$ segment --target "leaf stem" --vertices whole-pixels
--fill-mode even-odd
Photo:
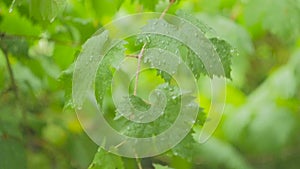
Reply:
[[[141,66],[141,61],[145,48],[145,47],[147,43],[144,43],[144,44],[139,54],[138,55],[138,65],[136,73],[135,83],[134,90],[134,95],[138,94],[137,93],[137,88],[138,84],[139,74]]]
[[[177,0],[170,0],[168,5],[165,9],[161,15],[159,19],[163,19],[167,12],[170,8],[175,2]]]
[[[128,55],[126,55],[126,57],[137,58],[138,58],[138,55],[130,54]]]
[[[3,51],[6,61],[7,67],[9,73],[11,84],[10,88],[8,89],[11,90],[14,92],[16,98],[18,98],[18,94],[17,87],[13,71],[11,65],[11,64],[9,60],[8,53],[4,48]]]
[[[139,159],[137,156],[137,154],[134,155],[136,155],[136,159],[135,157],[137,163],[138,169],[143,169],[143,168]]]

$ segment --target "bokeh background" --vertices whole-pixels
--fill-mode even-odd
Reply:
[[[122,165],[126,168],[138,168],[138,164],[135,159],[124,158],[112,155],[102,150],[95,155],[98,149],[96,144],[91,141],[82,129],[72,108],[70,100],[72,65],[81,49],[81,45],[103,25],[117,18],[130,14],[141,12],[162,12],[170,2],[165,0],[27,0],[0,0],[0,169],[83,169],[88,167],[94,159],[94,163],[99,163],[98,168],[105,168],[112,169]],[[160,168],[164,165],[177,169],[298,169],[300,165],[300,24],[300,0],[181,0],[175,2],[167,12],[171,14],[180,9],[188,12],[214,29],[217,34],[236,48],[239,54],[232,58],[232,79],[227,80],[226,90],[227,100],[222,120],[213,136],[204,144],[195,145],[187,139],[184,149],[152,158],[140,159],[143,168]],[[199,79],[200,93],[200,104],[205,110],[209,109],[211,96],[210,89],[210,80],[207,76]],[[151,77],[144,76],[139,86],[144,86]],[[91,164],[92,169],[97,168]]]

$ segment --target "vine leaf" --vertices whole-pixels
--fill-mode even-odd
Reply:
[[[174,86],[170,86],[170,85],[165,83],[165,84],[160,85],[156,88],[163,92],[168,100],[167,101],[165,108],[162,115],[154,121],[147,123],[134,123],[130,121],[129,121],[123,117],[115,118],[115,123],[123,125],[120,132],[128,136],[141,138],[142,137],[150,137],[158,134],[164,131],[171,126],[176,119],[180,109],[180,95],[178,87]],[[147,109],[148,105],[143,106],[141,105],[134,105],[139,107],[137,108],[140,109]]]
[[[121,157],[107,152],[101,148],[99,148],[97,153],[96,153],[93,161],[89,167],[88,169],[124,169],[124,165]]]
[[[133,95],[131,95],[130,98],[130,100],[136,110],[147,111],[151,106],[150,104],[145,102],[144,100],[137,96]]]
[[[161,133],[167,129],[172,126],[177,118],[181,108],[180,104],[183,96],[187,102],[196,107],[192,108],[198,108],[198,116],[196,120],[191,119],[191,121],[186,120],[187,123],[191,123],[200,122],[206,116],[194,101],[195,98],[191,96],[185,94],[181,94],[179,88],[176,86],[172,86],[168,83],[163,84],[158,86],[157,90],[164,92],[166,99],[167,97],[167,102],[164,110],[162,115],[161,115],[155,120],[148,123],[134,123],[128,120],[123,117],[119,117],[115,119],[115,123],[120,125],[121,124],[120,128],[121,128],[120,132],[125,135],[132,137],[142,138],[147,137],[151,137],[157,135]],[[182,111],[189,111],[185,107]],[[145,106],[143,108],[145,109],[149,106]],[[139,105],[139,109],[141,109],[141,105]]]
[[[224,67],[225,75],[227,78],[231,78],[231,74],[230,76],[231,70],[231,56],[236,55],[237,55],[237,51],[228,43],[224,40],[216,38],[211,38],[210,40],[213,44],[215,46],[215,50],[216,50],[221,60],[223,67]]]
[[[191,14],[186,12],[182,10],[178,10],[176,13],[177,16],[182,18],[191,23],[200,29],[205,35],[205,36],[209,38],[210,37],[216,37],[217,35],[217,34],[214,29],[213,29],[204,23],[199,20]]]
[[[211,77],[215,75],[216,76],[224,76],[230,78],[231,67],[230,69],[231,62],[231,57],[235,55],[236,51],[230,44],[214,35],[210,29],[203,24],[194,17],[192,25],[191,25],[190,21],[180,20],[179,23],[169,23],[163,20],[156,20],[158,19],[150,20],[142,29],[143,34],[138,37],[138,42],[148,41],[147,48],[162,48],[162,50],[166,50],[180,56],[185,63],[189,66],[197,80],[201,74],[207,75]],[[170,77],[159,73],[166,81],[170,81]],[[148,58],[147,62],[156,62],[156,58],[154,59]]]
[[[103,58],[98,68],[96,76],[95,87],[96,85],[95,90],[96,98],[101,107],[103,103],[104,97],[109,90],[111,86],[113,75],[113,74],[120,63],[125,57],[125,50],[126,50],[124,46],[126,43],[125,41],[121,41],[113,47]]]

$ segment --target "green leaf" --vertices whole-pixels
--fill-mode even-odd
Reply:
[[[68,150],[74,161],[74,164],[80,168],[87,168],[91,163],[91,159],[93,159],[97,151],[97,145],[85,134],[81,134],[79,135],[74,135],[69,139],[71,140],[69,144],[68,145]]]
[[[216,38],[211,38],[210,40],[213,44],[216,49],[215,49],[219,55],[223,67],[225,72],[225,76],[228,78],[231,78],[231,57],[233,56],[237,56],[237,51],[228,43],[224,40],[223,40]]]
[[[167,166],[163,166],[159,164],[153,164],[154,168],[157,169],[174,169]]]
[[[3,35],[5,37],[0,38],[0,48],[1,48],[7,51],[13,55],[17,57],[28,57],[28,53],[29,45],[27,41],[25,39],[11,36]]]
[[[215,31],[213,36],[215,37],[219,36],[221,38],[225,40],[235,48],[238,49],[239,53],[244,55],[247,54],[253,54],[254,50],[254,47],[252,43],[251,38],[248,32],[240,25],[229,18],[221,16],[210,15],[203,13],[200,14],[196,17],[201,21],[205,23]],[[195,25],[195,22],[191,22],[194,23]]]
[[[97,72],[92,72],[91,74],[90,70],[96,70],[99,66],[99,62],[103,59],[102,57],[107,51],[108,50],[106,45],[109,45],[110,41],[109,43],[108,31],[105,31],[95,35],[89,39],[88,38],[87,42],[83,45],[82,50],[78,57],[75,68],[73,78],[73,84],[72,88],[77,91],[73,96],[74,102],[75,105],[78,106],[80,98],[83,97],[85,89],[89,88],[94,84],[92,84]]]
[[[207,37],[216,36],[217,34],[214,30],[203,22],[198,19],[193,15],[189,13],[182,10],[178,10],[176,13],[177,16],[186,20],[194,25],[200,29],[206,36]]]
[[[152,1],[146,0],[139,0],[139,3],[143,5],[146,9],[149,9],[153,11],[155,9],[156,3],[157,5],[159,0],[150,0]]]
[[[198,30],[187,22],[182,20],[178,21],[179,23],[172,24],[167,22],[163,20],[151,20],[147,25],[143,27],[142,31],[146,33],[141,36],[139,42],[147,42],[146,48],[162,48],[162,50],[166,50],[171,52],[178,56],[179,52],[183,61],[186,62],[194,74],[197,80],[201,74],[205,74],[211,77],[214,75],[219,76],[225,76],[230,79],[230,71],[231,73],[230,63],[231,57],[235,54],[235,50],[226,42],[215,38],[210,40],[210,42],[201,29],[204,29],[202,24],[198,24],[201,28]],[[220,60],[222,65],[223,63],[224,75],[218,66]],[[147,60],[154,63],[157,59],[156,58],[151,60],[151,58]],[[167,82],[171,78],[164,76],[163,77]],[[163,34],[161,35],[154,35],[156,34]],[[168,65],[174,64],[172,63]]]
[[[1,161],[0,166],[1,169],[21,169],[19,168],[25,169],[27,168],[26,161],[26,157],[25,150],[22,144],[19,142],[11,138],[6,138],[2,136],[0,136],[0,157]]]
[[[175,55],[180,55],[181,59],[189,66],[197,80],[199,78],[201,74],[203,74],[207,75],[207,73],[203,64],[201,60],[189,49],[184,44],[173,39],[169,37],[161,35],[150,35],[146,34],[144,37],[144,35],[139,37],[139,38],[147,40],[147,44],[146,49],[156,48],[159,48],[164,47],[158,51],[151,51],[149,52],[146,50],[143,59],[145,63],[150,63],[150,65],[160,66],[165,68],[169,72],[176,72],[178,64],[179,64],[177,60],[170,57],[168,52],[169,52]],[[160,75],[166,82],[170,82],[172,79],[171,75],[163,71],[158,71],[158,75]],[[160,56],[164,56],[163,58]]]
[[[95,18],[100,19],[101,19],[106,16],[113,16],[119,9],[124,1],[125,0],[100,0],[102,1],[96,0],[88,0],[87,3],[92,10],[93,14],[94,14]]]
[[[144,137],[151,137],[160,134],[173,125],[178,116],[178,114],[180,110],[181,101],[183,98],[189,103],[183,103],[186,104],[190,104],[198,108],[198,107],[199,106],[194,103],[194,98],[188,95],[182,94],[180,94],[180,89],[176,86],[171,86],[170,84],[167,83],[160,85],[156,88],[163,92],[167,98],[167,102],[163,112],[162,113],[157,119],[148,123],[132,123],[134,122],[128,120],[123,117],[119,117],[115,119],[117,121],[113,122],[121,125],[121,129],[120,132],[127,136],[143,138]],[[203,118],[204,114],[202,113],[201,108],[199,108],[198,117],[199,119]],[[141,105],[138,105],[139,109],[144,109],[147,107],[141,107]],[[157,107],[162,106],[157,103],[153,105],[156,105]],[[195,121],[191,121],[190,124],[195,123]],[[183,109],[182,111],[189,111],[184,109]],[[157,101],[161,101],[159,99],[159,97]]]
[[[194,149],[198,150],[198,155],[199,153],[200,157],[197,157],[206,161],[206,163],[212,164],[215,168],[219,168],[220,166],[224,166],[228,168],[251,169],[252,167],[247,164],[247,163],[241,154],[230,144],[220,140],[216,138],[211,138],[205,143],[200,145],[195,143],[196,147]],[[198,128],[194,128],[195,133],[193,135],[194,140],[197,142],[202,129]]]
[[[154,121],[153,121],[149,123],[134,123],[130,121],[129,121],[123,117],[118,118],[117,117],[115,122],[119,124],[123,124],[122,130],[120,132],[126,135],[134,137],[150,137],[154,135],[157,135],[165,130],[171,126],[176,119],[177,116],[180,109],[179,98],[178,100],[179,95],[179,91],[177,87],[173,87],[168,85],[169,84],[164,84],[157,87],[157,89],[159,89],[163,91],[168,99],[166,107],[164,110],[162,115]],[[141,105],[134,105],[136,106],[140,109],[146,109],[146,106],[142,107]],[[155,105],[154,108],[156,107]]]
[[[196,158],[199,153],[199,147],[193,138],[191,131],[182,141],[173,148],[172,149],[172,153],[176,156],[178,156],[190,162],[191,162]]]
[[[250,64],[249,59],[251,58],[248,56],[254,54],[254,48],[249,32],[245,31],[247,30],[231,19],[223,16],[210,15],[203,13],[200,14],[196,16],[202,21],[209,25],[211,27],[217,32],[216,35],[218,35],[223,39],[225,40],[233,46],[238,50],[239,55],[235,57],[232,57],[232,73],[231,73],[233,81],[232,82],[236,85],[241,86],[245,83],[246,79],[246,74],[249,68]]]
[[[179,63],[182,62],[178,59],[173,59],[175,58],[171,57],[170,53],[164,50],[146,50],[143,57],[144,63],[150,63],[150,66],[152,66],[159,69],[158,71],[158,75],[160,75],[166,82],[170,82],[172,79],[172,75],[177,71]],[[147,48],[151,48],[154,47],[160,43],[165,40],[167,40],[168,39],[162,36],[148,36],[149,40],[151,42]],[[173,49],[177,48],[176,47],[176,43],[169,43],[173,45]],[[170,41],[172,40],[170,39],[169,39]],[[170,48],[172,48],[171,45]],[[163,56],[165,57],[160,57]]]
[[[2,15],[1,14],[0,26],[0,30],[1,32],[5,32],[5,34],[12,35],[12,36],[16,35],[15,39],[16,38],[18,38],[18,36],[31,36],[38,37],[42,31],[40,27],[36,25],[35,25],[28,19],[22,16],[16,11],[15,11],[12,13],[8,13],[8,11],[4,11],[7,12]]]
[[[296,93],[296,82],[294,74],[291,70],[293,70],[292,64],[284,66],[275,72],[257,89],[248,97],[248,101],[234,113],[230,117],[223,125],[225,135],[232,141],[236,143],[243,142],[242,148],[258,153],[263,152],[269,152],[280,151],[288,141],[290,137],[295,124],[295,119],[291,110],[290,109],[276,104],[276,100],[279,99],[287,100],[292,98]],[[275,123],[277,127],[273,127]],[[251,149],[247,148],[251,147]]]
[[[66,0],[31,0],[30,3],[30,13],[35,19],[42,20],[47,20],[52,22],[60,13],[62,13],[66,5]]]
[[[262,1],[258,0],[252,0],[245,3],[245,20],[248,26],[262,25],[264,29],[276,35],[284,40],[292,40],[299,36],[300,32],[300,24],[299,20],[300,16],[300,0],[289,0],[285,1],[279,0],[266,0]]]
[[[111,86],[113,75],[113,74],[120,63],[125,57],[125,49],[124,45],[127,43],[125,41],[121,41],[112,48],[103,58],[98,68],[96,76],[95,85],[95,93],[98,104],[102,105],[103,103],[104,98],[106,94],[109,90]]]
[[[95,155],[94,159],[92,163],[89,167],[88,169],[124,169],[123,162],[120,156],[115,155],[108,152],[107,152],[101,148],[99,148],[97,153]]]
[[[137,96],[133,95],[132,95],[128,98],[130,98],[130,102],[131,102],[135,109],[142,111],[147,111],[151,106],[150,104],[145,102],[144,100]]]

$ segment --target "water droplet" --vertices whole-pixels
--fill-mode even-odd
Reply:
[[[176,98],[176,96],[172,96],[172,99],[175,100]]]
[[[83,107],[79,106],[78,105],[77,110],[82,110],[82,108]]]
[[[53,23],[55,19],[55,17],[54,17],[50,19],[50,23]]]
[[[90,62],[93,61],[94,56],[90,56],[89,60]]]

